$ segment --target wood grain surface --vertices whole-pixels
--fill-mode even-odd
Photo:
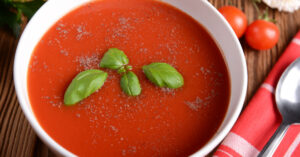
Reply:
[[[10,31],[2,27],[0,30],[0,157],[29,157],[36,156],[38,157],[57,156],[49,150],[47,146],[42,143],[36,135],[23,114],[16,97],[13,80],[13,69],[14,55],[18,39],[14,37]],[[248,70],[248,78],[249,80],[248,85],[247,96],[244,107],[248,102],[267,75],[285,48],[298,30],[300,30],[300,10],[294,13],[284,13],[273,10],[269,10],[269,15],[275,19],[280,30],[280,37],[279,42],[273,49],[265,51],[255,51],[248,47],[243,38],[240,40],[246,57]],[[225,5],[231,4],[238,7],[246,13],[249,23],[250,23],[257,18],[258,14],[251,3],[251,0],[230,0],[209,0],[214,6],[218,8]],[[259,7],[263,10],[266,6],[262,4]]]

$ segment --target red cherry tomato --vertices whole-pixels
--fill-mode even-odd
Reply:
[[[257,50],[264,50],[269,49],[275,46],[279,39],[279,30],[277,26],[273,23],[265,20],[257,20],[255,21],[249,25],[246,31],[245,37],[248,44],[253,48]]]
[[[225,18],[231,26],[233,29],[238,38],[240,38],[244,33],[247,27],[247,20],[246,16],[242,11],[237,8],[233,6],[225,6],[218,9],[219,11]]]

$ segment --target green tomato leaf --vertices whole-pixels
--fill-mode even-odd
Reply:
[[[148,79],[153,83],[158,86],[160,87],[164,87],[173,88],[173,89],[182,87],[184,84],[184,80],[182,76],[175,68],[170,65],[166,63],[151,63],[151,64],[143,66],[143,71]]]
[[[0,26],[8,26],[13,32],[16,37],[20,36],[21,28],[22,19],[21,18],[23,13],[29,20],[33,15],[45,2],[44,0],[33,0],[29,1],[19,0],[0,0]]]
[[[120,84],[122,89],[127,95],[132,96],[136,96],[140,94],[141,93],[141,89],[140,84],[138,78],[133,72],[129,71],[128,73],[123,74],[123,76],[121,78]]]
[[[3,4],[3,6],[0,2],[0,26],[8,26],[13,32],[15,36],[19,36],[21,30],[21,26],[20,25],[22,21],[21,20],[21,13],[20,11],[16,11],[16,13],[13,12],[7,7]]]
[[[118,69],[129,63],[129,61],[127,57],[122,50],[120,50],[116,48],[110,48],[104,55],[101,61],[99,66],[102,68],[117,69]]]
[[[11,2],[16,9],[17,7],[17,9],[22,11],[22,13],[30,19],[35,13],[45,2],[44,0],[34,0],[30,1],[24,2],[19,2],[13,1]]]
[[[80,73],[74,78],[69,86],[66,91],[64,97],[64,104],[68,106],[69,106],[73,105],[86,98],[97,90],[101,88],[105,81],[107,77],[107,73],[100,70],[97,70],[93,69],[91,70],[87,70]]]

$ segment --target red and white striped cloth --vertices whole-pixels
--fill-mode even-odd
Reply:
[[[300,30],[294,38],[273,68],[266,79],[243,112],[230,132],[216,151],[213,157],[255,157],[263,148],[278,127],[281,121],[281,117],[276,107],[274,92],[277,83],[282,73],[288,65],[300,56]],[[276,157],[300,157],[300,125],[291,125],[285,136],[273,156]]]

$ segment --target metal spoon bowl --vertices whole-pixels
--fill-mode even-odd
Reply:
[[[263,157],[272,156],[278,146],[283,138],[288,128],[291,124],[300,123],[300,58],[298,58],[298,59],[288,66],[287,68],[283,73],[277,85],[275,93],[275,96],[277,107],[282,117],[282,121],[279,127],[274,134],[270,139],[258,156]]]

